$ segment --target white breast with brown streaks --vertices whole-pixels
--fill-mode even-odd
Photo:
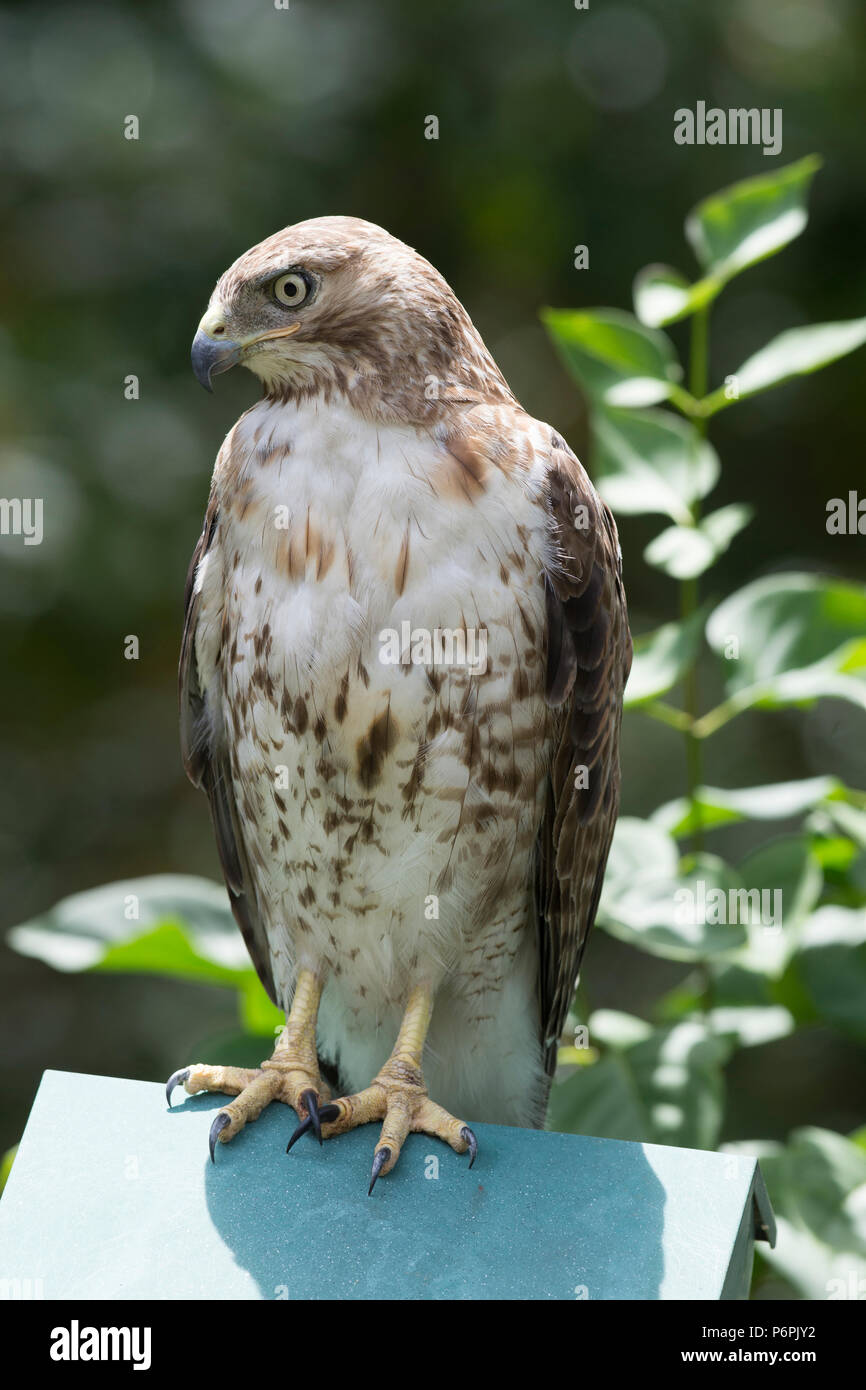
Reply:
[[[221,724],[232,753],[233,778],[248,852],[264,868],[257,875],[277,987],[286,1002],[300,964],[328,971],[319,1028],[322,1051],[338,1061],[351,1086],[364,1086],[389,1051],[411,982],[424,974],[440,985],[426,1054],[430,1092],[457,1113],[473,1113],[474,1097],[484,1089],[485,1113],[511,1118],[507,1055],[523,1070],[513,1089],[524,1095],[539,1025],[532,1009],[536,946],[528,914],[528,873],[549,749],[543,692],[543,591],[540,556],[550,556],[545,516],[535,497],[539,466],[530,446],[508,472],[472,444],[472,430],[447,444],[413,428],[373,425],[345,407],[262,403],[243,417],[226,440],[214,475],[221,502],[217,541],[198,573],[203,596],[196,651],[212,721]],[[469,659],[434,664],[394,659],[409,632],[422,662],[438,628],[467,634]],[[475,1028],[480,1050],[498,1058],[499,1103],[477,1052],[457,1058],[451,1038]]]

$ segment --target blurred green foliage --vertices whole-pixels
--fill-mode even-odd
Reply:
[[[607,0],[581,13],[559,0],[450,0],[424,7],[393,0],[296,0],[282,13],[265,0],[158,0],[0,6],[2,329],[0,333],[0,492],[45,498],[45,542],[29,548],[0,537],[0,626],[7,678],[0,684],[0,869],[7,926],[95,883],[162,872],[218,876],[207,811],[184,779],[177,754],[175,680],[182,587],[220,437],[256,393],[251,381],[226,379],[216,400],[199,392],[188,371],[188,345],[215,278],[239,253],[280,226],[321,213],[351,213],[379,222],[426,254],[451,280],[525,407],[563,431],[606,489],[618,516],[637,655],[624,730],[624,819],[611,868],[657,855],[678,883],[697,831],[713,842],[711,871],[750,885],[770,852],[804,913],[783,959],[774,937],[725,946],[746,958],[720,971],[721,925],[699,959],[674,952],[682,924],[644,918],[620,891],[590,949],[578,1014],[594,1020],[584,1077],[655,1075],[652,1038],[667,1030],[665,1064],[706,1076],[706,1100],[674,1122],[661,1095],[645,1123],[749,1146],[759,1134],[805,1173],[804,1187],[851,1194],[851,1170],[819,1137],[860,1123],[866,1075],[858,1022],[862,951],[850,913],[862,906],[866,743],[855,699],[862,538],[827,531],[826,502],[858,484],[866,417],[860,357],[844,357],[817,382],[795,380],[816,340],[785,337],[811,323],[839,324],[866,307],[866,172],[861,149],[866,26],[853,0]],[[112,977],[94,968],[91,921],[90,969],[74,979],[4,948],[0,978],[2,1143],[16,1139],[45,1064],[153,1078],[196,1052],[211,1059],[243,1047],[256,1062],[274,1025],[226,910],[209,938],[166,898],[133,922],[117,905]],[[786,176],[756,148],[675,146],[673,110],[697,100],[784,108]],[[576,393],[537,320],[538,304],[566,304],[579,382]],[[716,298],[705,391],[679,369],[697,310]],[[613,364],[585,348],[579,305],[624,305],[633,287],[635,315],[611,308],[584,326],[618,330]],[[776,185],[775,217],[757,189],[722,217],[713,191],[749,175]],[[687,761],[681,706],[668,697],[683,678],[703,695]],[[682,407],[709,394],[713,437],[683,459],[697,424]],[[671,584],[696,584],[704,571],[706,589],[688,616],[674,612]],[[740,367],[741,404],[708,390]],[[693,274],[682,259],[682,209],[695,204],[686,236],[699,261]],[[735,257],[719,243],[729,213],[743,230]],[[627,394],[597,408],[592,375]],[[742,637],[739,663],[719,656],[729,631]],[[762,1282],[763,1292],[805,1288],[804,1263],[794,1284]],[[140,140],[122,138],[127,114],[140,115]],[[427,113],[439,115],[440,140],[423,139]],[[127,634],[140,637],[140,660],[123,659]],[[840,1195],[830,1231],[849,1230]],[[575,245],[588,247],[589,269],[575,270]],[[124,398],[127,375],[139,377],[139,400]],[[161,958],[184,974],[154,980]],[[651,1028],[649,1045],[622,1017]],[[823,1227],[804,1197],[806,1227]],[[809,195],[810,236],[798,237]]]

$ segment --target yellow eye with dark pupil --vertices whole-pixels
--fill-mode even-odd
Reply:
[[[278,278],[274,283],[274,293],[277,300],[284,305],[295,308],[305,300],[309,292],[307,283],[301,275],[294,273],[289,273]]]

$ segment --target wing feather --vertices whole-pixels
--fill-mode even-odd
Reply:
[[[583,951],[594,921],[619,804],[619,740],[623,691],[630,667],[632,650],[622,578],[620,548],[612,514],[596,493],[578,460],[557,436],[553,436],[545,500],[550,515],[556,555],[546,575],[547,639],[546,692],[548,703],[556,709],[554,752],[550,768],[545,809],[536,844],[534,890],[539,939],[539,978],[541,1033],[546,1072],[553,1075],[559,1039],[574,992]]]
[[[207,792],[218,851],[233,914],[242,934],[253,964],[271,1000],[277,1004],[267,935],[257,906],[254,877],[249,863],[234,795],[228,752],[218,730],[218,722],[208,716],[208,699],[218,700],[218,689],[203,688],[196,653],[196,634],[201,605],[201,592],[195,583],[201,560],[212,551],[218,535],[219,513],[216,501],[212,495],[207,511],[203,530],[192,557],[185,588],[185,615],[179,667],[179,687],[181,750],[185,769],[192,783]]]

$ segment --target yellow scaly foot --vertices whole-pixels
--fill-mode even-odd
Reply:
[[[289,1104],[297,1113],[304,1129],[312,1127],[321,1143],[320,1104],[331,1094],[321,1079],[316,1048],[316,1021],[322,985],[311,971],[303,970],[299,973],[289,1017],[271,1057],[258,1068],[240,1068],[196,1063],[175,1072],[166,1083],[166,1098],[170,1106],[173,1089],[181,1082],[189,1095],[204,1091],[224,1092],[238,1097],[216,1113],[209,1134],[210,1156],[214,1159],[216,1142],[226,1143],[248,1123],[254,1121],[272,1100]]]
[[[423,1078],[421,1060],[432,1011],[432,990],[421,984],[412,991],[393,1052],[384,1066],[368,1087],[358,1093],[340,1098],[322,1107],[319,1114],[324,1139],[330,1138],[372,1121],[384,1121],[375,1150],[369,1194],[380,1176],[391,1171],[398,1161],[403,1144],[410,1132],[422,1132],[444,1140],[458,1153],[470,1152],[470,1169],[477,1155],[477,1141],[471,1129],[429,1098]],[[300,1124],[289,1142],[289,1149],[310,1126],[306,1120]]]

